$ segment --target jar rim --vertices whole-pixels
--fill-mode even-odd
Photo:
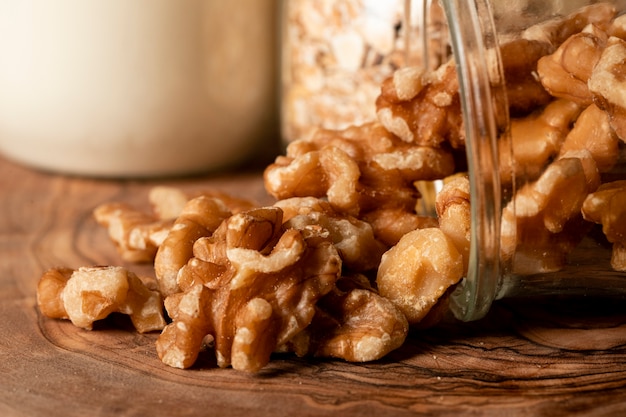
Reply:
[[[509,123],[508,100],[503,82],[491,82],[505,79],[498,44],[496,28],[489,0],[442,0],[441,4],[447,18],[451,44],[457,71],[466,139],[466,153],[470,186],[471,210],[471,232],[468,272],[451,296],[450,308],[457,319],[465,321],[478,320],[487,313],[496,297],[501,280],[500,245],[500,227],[503,202],[500,173],[498,168],[499,152],[499,138],[507,134]]]

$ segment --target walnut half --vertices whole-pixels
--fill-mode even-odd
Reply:
[[[121,267],[85,267],[75,270],[64,268],[55,268],[47,271],[41,278],[38,285],[37,300],[39,308],[44,315],[51,318],[62,318],[71,320],[75,326],[91,330],[94,322],[105,318],[112,313],[117,312],[129,315],[134,326],[140,333],[163,329],[166,323],[163,314],[163,306],[162,299],[159,293],[150,289],[144,282],[133,273]]]
[[[585,200],[582,207],[582,212],[585,219],[595,223],[602,224],[602,229],[609,242],[613,243],[613,250],[611,264],[614,269],[620,271],[626,271],[626,180],[620,180],[603,184],[598,188],[596,192],[589,194]]]
[[[301,230],[282,228],[282,209],[273,207],[256,209],[236,214],[224,221],[212,236],[199,239],[194,245],[194,256],[181,271],[178,283],[183,291],[166,298],[165,305],[173,321],[164,329],[157,342],[157,351],[162,361],[172,367],[187,368],[194,363],[201,349],[203,337],[210,335],[214,341],[218,366],[254,372],[266,365],[277,346],[284,344],[310,324],[315,312],[315,303],[324,295],[331,291],[341,272],[341,259],[324,229],[312,227]],[[214,271],[207,275],[204,271]]]
[[[285,348],[294,351],[301,356],[306,354],[321,357],[331,357],[343,359],[352,362],[361,362],[377,360],[402,345],[407,336],[409,326],[406,317],[391,301],[379,295],[371,286],[367,278],[362,275],[341,276],[333,290],[319,301],[316,313],[310,326],[291,340]]]
[[[397,306],[405,315],[410,324],[416,324],[426,317],[429,312],[449,288],[461,280],[464,270],[463,257],[452,240],[440,228],[424,228],[408,233],[391,249],[383,255],[377,276],[377,284],[381,295],[387,298]]]

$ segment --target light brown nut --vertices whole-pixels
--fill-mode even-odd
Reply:
[[[377,175],[382,172],[394,175],[400,174],[400,178],[408,182],[437,179],[449,175],[454,169],[454,161],[449,149],[411,144],[402,141],[399,137],[388,131],[379,123],[371,123],[366,125],[351,127],[339,132],[319,131],[311,137],[309,146],[314,146],[318,149],[330,145],[340,148],[353,159],[358,162],[362,175],[368,176],[368,170],[372,170]],[[385,180],[391,181],[392,177]]]
[[[412,75],[417,79],[413,82],[420,87],[419,92],[408,100],[398,101],[404,94],[395,90],[396,85],[393,81],[388,83],[391,87],[384,88],[376,101],[377,115],[378,120],[386,129],[399,137],[405,142],[425,146],[438,147],[445,142],[449,143],[454,147],[462,147],[464,143],[463,123],[460,117],[460,105],[457,75],[453,60],[434,71],[423,75],[417,72]]]
[[[394,207],[384,208],[370,211],[363,215],[363,219],[370,224],[377,239],[381,241],[389,247],[393,246],[406,234],[414,230],[438,226],[437,217],[425,215],[420,215],[407,209]]]
[[[515,206],[515,212],[517,217],[541,217],[547,230],[553,233],[557,233],[561,231],[567,221],[579,214],[583,203],[589,191],[584,167],[581,159],[574,157],[568,157],[557,160],[548,166],[537,181],[526,184],[516,193],[512,202]]]
[[[330,146],[303,155],[295,158],[279,158],[265,170],[264,178],[267,191],[279,200],[291,197],[322,197],[326,196],[331,204],[339,210],[352,214],[357,214],[359,210],[357,189],[360,172],[358,165],[351,157],[338,147]]]
[[[561,63],[565,71],[577,79],[586,83],[589,79],[595,66],[599,60],[603,50],[606,46],[609,36],[605,29],[600,29],[597,25],[590,24],[584,28],[581,32],[571,36],[559,47],[563,52],[561,58]]]
[[[511,262],[519,245],[518,234],[519,234],[518,230],[521,230],[521,223],[515,214],[515,205],[510,202],[502,209],[500,232],[500,251],[502,264],[506,265]]]
[[[621,242],[617,242],[613,244],[613,247],[611,261],[611,265],[613,269],[617,271],[626,272],[626,244]]]
[[[607,47],[603,50],[598,62],[594,68],[588,82],[589,90],[593,93],[596,104],[608,113],[611,125],[620,139],[626,142],[626,94],[624,93],[626,84],[623,75],[626,70],[626,41],[612,36],[607,42]]]
[[[608,240],[612,242],[626,241],[626,209],[626,180],[619,180],[603,184],[593,193],[587,196],[582,207],[582,212],[585,219],[589,221],[603,225],[603,230]]]
[[[503,152],[501,168],[501,172],[508,173],[514,167],[516,177],[521,180],[534,180],[543,172],[549,161],[557,155],[561,146],[573,123],[580,113],[581,109],[579,105],[571,101],[565,100],[554,100],[539,113],[511,120],[510,137],[513,156],[513,167],[509,166],[512,161],[503,154],[510,151],[506,146],[500,146],[501,153]]]
[[[214,190],[185,191],[179,188],[168,186],[155,186],[150,191],[149,196],[149,200],[153,208],[155,215],[162,219],[175,219],[180,215],[186,203],[191,199],[203,196],[220,199],[229,209],[233,213],[251,209],[258,207],[257,203],[248,199],[235,197],[226,193]]]
[[[400,209],[410,213],[415,213],[415,208],[420,197],[419,192],[412,182],[404,178],[395,170],[385,170],[376,164],[368,164],[363,166],[360,179],[361,187],[361,191],[359,197],[360,215],[356,217],[362,217],[372,211],[384,209]]]
[[[611,23],[611,24],[607,30],[608,35],[611,36],[617,37],[622,39],[626,39],[626,15],[622,14],[615,17]]]
[[[217,326],[216,349],[220,366],[228,365],[232,357],[238,356],[240,352],[235,351],[236,346],[228,347],[231,337],[228,333],[231,327],[229,318],[231,314],[239,314],[236,310],[241,292],[262,297],[272,305],[272,317],[267,323],[268,328],[260,329],[259,334],[270,333],[273,344],[264,353],[270,352],[297,334],[311,322],[317,300],[331,290],[340,273],[341,261],[333,245],[325,237],[312,230],[302,233],[292,229],[285,232],[269,256],[276,258],[263,263],[259,263],[259,256],[245,256],[256,252],[241,252],[235,249],[228,250],[228,257],[237,272],[230,283],[230,306],[220,316],[220,326]],[[256,356],[246,363],[256,363],[258,367],[244,369],[255,371],[267,363],[270,355],[258,357],[264,352],[257,350],[251,353]],[[245,325],[254,327],[254,323]]]
[[[181,292],[185,292],[195,285],[200,284],[213,289],[219,282],[219,277],[227,271],[227,266],[215,263],[216,259],[213,252],[215,245],[209,238],[203,238],[198,239],[194,244],[194,256],[179,271],[177,278],[177,283]],[[215,259],[208,260],[210,257]]]
[[[377,360],[401,346],[406,338],[409,326],[405,316],[393,303],[377,294],[364,276],[353,275],[340,278],[333,290],[318,302],[316,313],[310,326],[287,343],[286,349],[296,352],[299,356],[310,355],[318,357],[340,358],[352,362],[361,362]]]
[[[130,262],[152,262],[159,247],[167,235],[173,223],[172,219],[159,219],[155,215],[138,210],[126,204],[120,203],[106,203],[95,208],[93,214],[96,221],[107,229],[109,236],[123,259]]]
[[[121,267],[85,267],[75,270],[70,270],[66,268],[54,269],[46,272],[42,277],[38,286],[38,303],[43,314],[52,318],[63,318],[71,320],[75,326],[91,330],[94,322],[105,318],[112,313],[117,312],[129,315],[131,320],[137,331],[141,333],[164,329],[166,323],[162,313],[163,305],[160,293],[151,290],[133,273]]]
[[[424,71],[422,67],[417,67],[409,66],[394,71],[393,75],[385,80],[381,86],[381,95],[389,101],[393,103],[397,103],[411,100],[421,92],[425,84],[424,75]]]
[[[278,156],[274,162],[267,167],[264,172],[264,182],[267,192],[278,200],[293,197],[324,197],[327,185],[318,180],[324,179],[318,151],[311,151],[295,157],[283,156]]]
[[[326,192],[326,196],[329,202],[341,211],[351,214],[358,214],[359,210],[358,199],[358,191],[359,169],[357,163],[352,160],[349,155],[337,148],[333,147],[329,147],[320,150],[320,163],[324,170],[327,183]]]
[[[287,156],[277,158],[275,162],[266,169],[264,175],[265,185],[268,192],[279,200],[294,197],[307,197],[326,198],[335,210],[358,217],[367,212],[385,207],[403,208],[409,211],[413,211],[419,195],[413,183],[419,180],[430,180],[445,177],[454,171],[455,159],[449,150],[408,144],[386,131],[377,122],[340,131],[320,130],[306,140],[292,142],[287,149]]]
[[[375,155],[371,160],[385,171],[396,171],[398,175],[405,177],[409,181],[423,180],[424,181],[440,179],[443,177],[452,173],[454,168],[454,159],[451,153],[443,149],[426,146],[415,146]]]
[[[545,228],[544,221],[541,217],[516,217],[508,205],[503,212],[502,219],[502,259],[508,271],[514,274],[523,275],[542,274],[561,270],[566,264],[569,255],[589,229],[589,223],[583,221],[581,217],[576,217],[566,223],[560,233],[553,233]]]
[[[272,305],[265,299],[260,297],[249,300],[241,309],[236,317],[234,324],[236,328],[232,343],[232,352],[230,361],[233,368],[241,370],[255,371],[260,369],[266,365],[269,357],[276,347],[275,334],[271,330],[275,325],[271,322],[274,318],[274,313]]]
[[[537,78],[536,70],[538,60],[542,57],[551,53],[553,49],[551,45],[545,42],[525,39],[521,38],[506,42],[500,46],[500,53],[504,80],[491,80],[494,85],[499,85],[504,81],[510,113],[516,117],[520,117],[548,104],[553,99],[545,90]],[[496,77],[495,73],[492,78]]]
[[[613,248],[612,265],[615,270],[623,271],[626,269],[624,247],[626,243],[626,180],[620,180],[602,184],[596,191],[587,196],[582,207],[582,213],[585,219],[594,223],[601,224],[603,232],[609,242],[613,243]]]
[[[465,175],[457,175],[445,181],[442,188],[436,197],[436,209],[440,228],[452,241],[463,257],[464,275],[468,272],[471,235],[471,209],[470,186],[468,177]]]
[[[202,236],[210,236],[223,220],[229,217],[231,213],[221,200],[204,196],[200,196],[191,200],[186,204],[178,218],[176,219],[167,236],[159,247],[155,257],[154,265],[156,276],[161,293],[165,296],[178,292],[177,276],[179,271],[193,255],[193,243]]]
[[[397,148],[403,143],[399,138],[388,131],[379,123],[373,122],[356,126],[351,126],[341,130],[318,129],[305,139],[292,142],[287,148],[287,156],[292,157],[296,157],[312,151],[320,149],[327,146],[334,146],[343,150],[344,152],[357,161],[370,161],[374,155],[391,151]]]
[[[352,271],[368,271],[377,267],[382,255],[388,247],[375,238],[372,226],[366,222],[345,214],[337,213],[326,201],[307,198],[292,198],[278,202],[274,205],[290,213],[288,218],[284,223],[284,227],[300,230],[319,227],[325,229],[340,255],[344,266]]]
[[[607,113],[598,108],[594,103],[583,111],[577,119],[573,128],[567,135],[561,147],[559,154],[561,156],[571,151],[586,149],[595,161],[600,172],[607,172],[616,164],[619,153],[619,141],[610,125],[610,121]]]
[[[586,149],[580,149],[578,150],[570,150],[560,155],[557,160],[564,159],[575,158],[579,160],[582,166],[583,171],[587,188],[585,192],[590,193],[596,190],[601,185],[601,176],[596,162],[591,152]]]
[[[63,300],[61,294],[71,276],[74,271],[74,269],[63,267],[49,269],[43,274],[38,283],[37,290],[37,303],[40,310],[44,316],[51,318],[57,318],[68,319],[67,313],[63,304]]]
[[[512,261],[511,269],[514,273],[523,275],[558,271],[565,265],[567,256],[585,234],[588,228],[580,214],[581,207],[587,195],[597,187],[600,181],[599,175],[595,162],[587,150],[571,151],[548,166],[539,179],[521,187],[510,202],[503,209],[501,225],[501,245],[502,259]]]
[[[336,214],[336,212],[327,200],[314,197],[293,197],[276,201],[273,206],[281,209],[283,213],[283,222],[287,222],[292,218],[301,215],[307,215],[316,212],[321,213]]]
[[[198,263],[203,269],[197,275],[207,270],[217,271],[216,275],[187,281],[184,292],[173,295],[173,316],[179,308],[175,301],[193,290],[192,300],[196,300],[208,291],[209,296],[194,305],[203,305],[201,313],[184,316],[168,325],[157,342],[159,356],[168,366],[189,367],[200,350],[202,338],[207,334],[214,338],[217,362],[220,367],[232,366],[237,369],[253,372],[267,364],[270,355],[279,345],[283,345],[310,324],[315,312],[315,305],[319,298],[331,291],[340,274],[342,263],[337,251],[325,232],[317,228],[308,228],[302,231],[282,228],[282,211],[276,207],[268,207],[239,213],[228,218],[211,236],[199,240],[194,247],[194,257],[185,268],[186,273],[192,273],[194,259],[219,265],[219,269],[207,268]],[[169,357],[185,359],[168,361]],[[192,330],[197,325],[201,331]],[[177,353],[170,356],[170,349]],[[167,298],[166,307],[170,310]]]
[[[188,195],[182,190],[178,188],[166,186],[155,186],[150,191],[148,197],[153,209],[154,214],[162,219],[174,219],[180,215],[185,205],[190,199]]]
[[[438,228],[417,229],[407,234],[392,248],[384,254],[379,268],[376,280],[380,295],[388,299],[398,307],[405,315],[410,324],[419,323],[450,287],[460,281],[463,275],[463,258],[452,241]]]
[[[162,362],[170,366],[183,369],[188,368],[194,364],[202,347],[203,340],[210,331],[210,304],[212,295],[209,289],[199,283],[190,287],[187,291],[171,295],[165,299],[165,308],[173,322],[165,327],[156,342],[157,353]]]
[[[582,31],[587,25],[593,25],[597,27],[601,30],[608,30],[614,17],[618,14],[615,6],[607,2],[601,2],[583,7],[565,17],[557,17],[529,27],[521,35],[523,39],[535,40],[551,44],[555,49],[564,42],[571,36]]]
[[[589,90],[587,83],[595,66],[599,60],[607,41],[607,34],[596,29],[595,31],[577,33],[566,40],[553,54],[544,56],[538,61],[537,70],[541,82],[548,92],[553,96],[577,102],[582,106],[589,106],[593,101],[593,95]]]

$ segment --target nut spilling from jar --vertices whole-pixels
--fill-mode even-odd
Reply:
[[[320,128],[305,138],[294,141],[264,172],[265,189],[278,201],[264,208],[250,201],[212,192],[190,194],[160,186],[150,193],[152,209],[146,213],[121,203],[105,203],[94,211],[95,218],[108,232],[124,261],[154,263],[156,287],[120,267],[53,269],[41,276],[37,301],[43,315],[68,319],[81,328],[91,329],[94,322],[114,312],[128,314],[139,332],[162,330],[156,344],[158,356],[167,365],[187,369],[211,346],[218,366],[255,372],[267,365],[275,351],[359,361],[376,360],[402,345],[411,326],[423,329],[445,318],[449,295],[469,270],[473,200],[464,156],[466,144],[455,65],[450,61],[431,71],[406,67],[382,82],[375,104],[377,120],[340,129]],[[626,185],[623,176],[626,133],[623,75],[626,71],[626,21],[611,5],[599,3],[570,16],[532,27],[501,47],[512,118],[510,136],[512,158],[505,157],[502,169],[514,171],[517,182],[503,185],[515,191],[501,212],[501,259],[511,262],[514,274],[544,273],[564,268],[569,254],[593,227],[601,229],[612,249],[611,266],[617,271],[626,271]],[[437,179],[444,183],[432,202],[436,214],[422,213],[427,186]]]
[[[377,121],[337,130],[318,129],[306,137],[290,143],[284,156],[280,157],[265,170],[266,189],[278,199],[311,195],[327,199],[336,210],[347,212],[372,224],[377,237],[391,247],[378,268],[378,290],[414,317],[413,323],[423,319],[429,311],[420,312],[419,304],[431,306],[468,271],[471,197],[468,186],[463,186],[456,174],[466,171],[463,159],[466,143],[455,63],[451,60],[432,71],[411,67],[400,69],[382,83],[376,106]],[[574,14],[528,28],[516,39],[508,40],[500,46],[504,79],[493,81],[505,84],[511,117],[510,133],[500,141],[502,177],[510,195],[501,215],[501,259],[512,266],[507,273],[528,275],[562,270],[568,262],[570,254],[588,234],[594,222],[605,225],[612,222],[598,214],[585,213],[583,203],[610,178],[623,176],[626,132],[623,74],[626,69],[626,21],[610,3],[599,3],[583,8]],[[431,298],[426,286],[421,285],[419,259],[435,239],[425,239],[430,226],[438,227],[447,238],[437,237],[438,244],[452,238],[454,250],[442,249],[437,253],[448,253],[447,261],[462,256],[461,274],[444,272],[436,274],[441,284]],[[457,183],[443,188],[438,195],[436,225],[421,217],[418,208],[424,197],[416,186],[437,179]],[[320,154],[346,154],[343,183],[333,181],[337,165],[323,164]],[[608,231],[604,238],[614,244],[613,269],[619,270],[621,240]],[[404,273],[391,273],[390,259],[405,263]],[[388,282],[397,274],[397,292]],[[513,172],[515,182],[506,182],[506,172]],[[417,253],[412,252],[413,242],[421,242]],[[443,259],[439,271],[449,271]],[[344,201],[336,198],[338,189]]]

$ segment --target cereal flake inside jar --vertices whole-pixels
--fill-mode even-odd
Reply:
[[[283,138],[287,142],[306,136],[314,128],[342,129],[376,120],[375,100],[379,93],[381,83],[398,70],[412,66],[422,60],[422,54],[417,46],[419,34],[417,26],[418,10],[410,8],[411,0],[305,0],[285,2],[283,36],[282,98]],[[434,1],[429,24],[434,27],[440,26],[442,18],[441,10]],[[435,40],[438,46],[443,43]]]

